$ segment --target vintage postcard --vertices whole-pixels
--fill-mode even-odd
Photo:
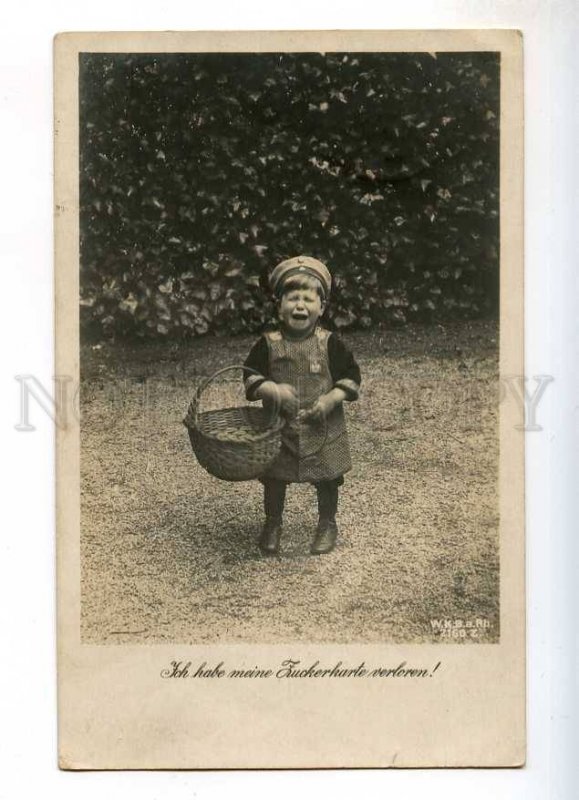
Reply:
[[[525,759],[524,476],[522,38],[512,30],[423,31],[64,33],[55,38],[56,364],[62,390],[57,440],[59,763],[63,769],[445,767],[521,766]]]

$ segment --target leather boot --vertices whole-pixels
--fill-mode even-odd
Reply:
[[[275,517],[267,516],[259,540],[259,548],[262,554],[267,555],[275,555],[279,553],[281,533],[282,533],[282,521],[281,517]]]
[[[334,519],[320,518],[318,524],[315,537],[310,548],[310,553],[316,555],[329,553],[334,549],[338,533],[337,525]]]

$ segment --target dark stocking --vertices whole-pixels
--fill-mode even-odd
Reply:
[[[335,520],[338,504],[338,488],[340,484],[336,481],[323,481],[315,484],[317,492],[319,517],[323,519]]]
[[[283,512],[287,485],[284,481],[273,479],[262,480],[264,488],[264,508],[266,517],[281,518]]]

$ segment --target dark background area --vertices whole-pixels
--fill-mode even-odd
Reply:
[[[81,321],[84,341],[136,338],[175,339],[212,333],[224,335],[259,331],[273,314],[263,277],[282,259],[305,252],[328,263],[336,285],[328,312],[328,324],[340,329],[497,316],[498,307],[499,245],[499,61],[497,53],[167,54],[83,54],[80,58],[80,155]]]

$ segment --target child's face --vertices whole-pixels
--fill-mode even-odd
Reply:
[[[279,318],[286,331],[300,338],[305,337],[312,332],[324,310],[325,305],[315,288],[297,288],[285,291],[282,295],[279,307]]]

